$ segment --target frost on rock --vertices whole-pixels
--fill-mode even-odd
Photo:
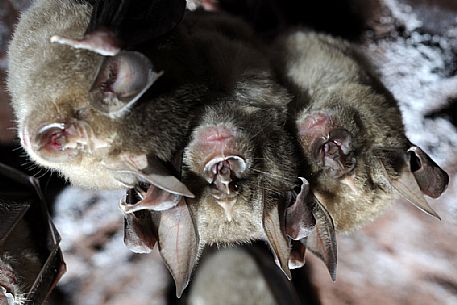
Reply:
[[[446,106],[457,97],[456,55],[457,45],[456,35],[457,19],[453,18],[446,25],[446,29],[427,32],[427,27],[419,21],[414,10],[408,5],[392,0],[383,0],[388,16],[379,19],[391,21],[393,30],[388,37],[368,36],[363,44],[365,52],[374,64],[387,88],[391,91],[398,101],[402,112],[407,134],[411,141],[430,153],[440,165],[449,166],[456,163],[454,154],[457,150],[457,129],[450,121],[430,114]],[[400,32],[399,25],[403,26]]]
[[[55,204],[55,224],[61,235],[61,246],[68,270],[57,287],[65,294],[68,305],[115,305],[119,304],[160,305],[165,304],[165,295],[167,291],[168,274],[157,251],[145,255],[135,254],[129,251],[123,243],[123,219],[121,211],[118,206],[120,198],[125,195],[125,191],[90,191],[68,186],[58,197]]]

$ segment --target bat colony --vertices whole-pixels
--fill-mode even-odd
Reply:
[[[22,146],[36,163],[59,172],[76,185],[95,189],[124,188],[129,191],[120,204],[125,217],[125,245],[135,252],[148,253],[156,244],[175,281],[179,297],[188,284],[193,269],[205,245],[241,243],[261,239],[270,246],[279,266],[289,278],[291,268],[303,267],[305,249],[310,250],[321,258],[335,279],[337,253],[335,232],[350,231],[374,219],[397,197],[403,197],[428,214],[439,217],[428,204],[423,195],[436,198],[447,188],[448,176],[426,153],[406,138],[397,102],[371,72],[361,55],[346,41],[301,29],[282,34],[273,45],[265,46],[248,26],[239,20],[217,13],[185,11],[185,0],[120,2],[71,0],[37,0],[21,17],[9,49],[9,69],[8,82]]]

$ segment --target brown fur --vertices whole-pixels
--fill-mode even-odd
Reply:
[[[192,140],[187,147],[184,156],[184,164],[187,170],[184,175],[183,180],[197,196],[194,200],[189,200],[189,205],[193,211],[197,228],[202,244],[246,242],[250,240],[266,238],[263,227],[263,221],[264,213],[281,204],[286,204],[286,193],[294,188],[298,172],[298,168],[294,148],[289,137],[284,130],[284,108],[282,115],[275,110],[254,110],[250,108],[244,108],[243,103],[236,99],[236,91],[227,104],[207,108],[198,127],[193,132],[193,139],[201,128],[221,125],[235,129],[237,134],[234,153],[244,158],[249,166],[238,181],[239,191],[234,208],[233,221],[225,220],[224,212],[211,195],[209,183],[202,178],[202,164],[208,157],[199,150]],[[262,87],[254,87],[256,91],[262,92]],[[275,94],[281,94],[287,95],[284,91],[279,91]]]
[[[330,117],[332,128],[344,128],[352,134],[352,143],[356,164],[351,173],[339,178],[332,177],[310,156],[315,137],[301,137],[300,141],[306,158],[309,163],[309,176],[312,190],[321,202],[329,210],[338,231],[347,231],[359,227],[377,216],[397,197],[388,179],[396,179],[402,170],[406,170],[406,164],[395,164],[392,158],[396,152],[406,153],[411,144],[406,137],[399,108],[392,96],[371,73],[352,45],[343,40],[326,35],[303,31],[297,31],[288,35],[279,42],[279,49],[284,59],[284,66],[280,67],[280,72],[295,93],[302,98],[292,108],[298,131],[306,118],[317,113],[325,113]]]

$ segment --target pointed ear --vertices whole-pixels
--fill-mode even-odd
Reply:
[[[128,249],[136,253],[150,253],[156,244],[157,238],[156,232],[154,232],[154,225],[152,221],[151,213],[145,210],[128,214],[124,213],[124,243]],[[133,204],[138,198],[135,190],[132,189],[128,190],[125,198],[120,202],[121,210],[125,206]]]
[[[188,189],[186,185],[173,175],[173,174],[163,163],[163,161],[156,157],[143,155],[138,155],[124,154],[120,157],[123,162],[122,167],[112,168],[112,172],[119,174],[117,179],[122,183],[128,185],[128,183],[122,181],[122,173],[129,173],[135,175],[144,181],[156,186],[162,190],[170,193],[170,196],[174,194],[192,198],[196,196]]]
[[[291,239],[296,240],[300,240],[307,237],[313,229],[316,223],[314,217],[312,213],[312,206],[308,205],[307,199],[309,190],[309,185],[307,180],[299,176],[299,178],[302,182],[299,193],[297,194],[293,194],[290,196],[293,202],[286,210],[286,221],[285,225],[287,234]]]
[[[154,247],[157,241],[157,237],[155,232],[153,231],[154,227],[152,222],[150,212],[145,210],[143,210],[128,214],[124,214],[124,243],[129,250],[136,253],[150,253]]]
[[[199,245],[198,235],[196,231],[190,211],[184,198],[182,198],[178,205],[171,209],[160,212],[153,212],[159,216],[154,222],[158,229],[159,249],[161,255],[164,261],[175,281],[176,287],[176,293],[177,297],[181,296],[183,291],[187,286],[198,257]]]
[[[397,177],[391,177],[388,173],[385,167],[382,159],[378,159],[380,164],[380,168],[384,171],[383,175],[390,183],[393,188],[405,199],[422,211],[426,213],[439,219],[441,219],[437,213],[432,209],[424,197],[416,179],[411,169],[411,165],[412,163],[410,159],[411,155],[401,152],[401,158],[403,166],[399,176]],[[392,153],[390,158],[394,159],[396,154]]]
[[[145,56],[138,52],[131,52],[123,51],[115,56],[105,58],[99,69],[98,73],[89,93],[89,101],[92,106],[98,110],[112,117],[119,117],[125,114],[133,105],[150,87],[162,74],[162,72],[156,72],[150,60]]]
[[[337,280],[336,279],[337,255],[337,244],[335,230],[332,217],[330,215],[323,205],[315,197],[314,199],[313,214],[316,220],[316,224],[315,228],[308,237],[306,241],[306,248],[321,259],[327,267],[333,281]]]
[[[439,167],[422,149],[416,146],[411,146],[408,150],[410,153],[410,167],[420,189],[424,194],[429,196],[435,198],[439,197],[446,189],[449,182],[449,178],[448,174]]]
[[[267,238],[267,242],[272,250],[275,257],[275,262],[281,269],[290,280],[291,278],[291,274],[288,266],[290,254],[290,249],[289,242],[287,238],[284,233],[284,221],[280,215],[284,215],[278,210],[278,205],[273,205],[275,206],[268,211],[264,211],[263,221],[264,231]]]

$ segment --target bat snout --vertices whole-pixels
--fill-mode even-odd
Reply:
[[[82,125],[75,123],[69,123],[56,122],[52,123],[44,124],[36,129],[34,132],[25,132],[28,136],[22,141],[31,145],[28,148],[41,158],[49,162],[58,163],[67,162],[72,160],[79,156],[81,152],[88,144],[88,134],[86,130]]]

